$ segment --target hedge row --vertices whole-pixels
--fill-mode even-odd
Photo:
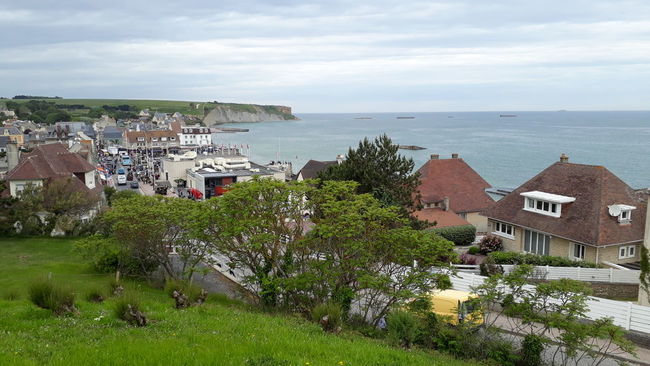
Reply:
[[[492,252],[487,255],[492,258],[496,264],[511,264],[515,265],[524,264],[529,264],[539,266],[573,267],[596,268],[599,266],[594,263],[582,261],[576,261],[565,257],[553,256],[542,256],[528,253],[508,252]]]
[[[432,231],[457,245],[468,245],[475,241],[476,233],[476,228],[472,225],[464,225],[460,226],[456,226],[439,228],[434,228],[430,230]]]

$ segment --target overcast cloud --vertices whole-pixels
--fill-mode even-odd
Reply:
[[[86,98],[128,98],[244,102],[291,105],[295,112],[355,112],[497,110],[553,110],[560,109],[603,110],[649,109],[650,91],[650,1],[593,0],[535,1],[500,0],[430,1],[228,1],[166,1],[114,0],[109,2],[4,0],[0,5],[0,95],[28,94]]]

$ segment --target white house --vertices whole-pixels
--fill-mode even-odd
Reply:
[[[182,127],[179,133],[180,146],[203,146],[212,144],[212,134],[209,127]]]

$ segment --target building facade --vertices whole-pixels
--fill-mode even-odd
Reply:
[[[505,250],[545,255],[560,256],[597,263],[625,264],[639,261],[640,246],[644,237],[647,201],[644,195],[630,187],[604,167],[569,163],[567,157],[563,155],[560,161],[552,165],[502,199],[483,213],[488,219],[489,231],[503,239]]]

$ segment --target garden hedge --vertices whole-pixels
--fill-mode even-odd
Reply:
[[[476,233],[476,228],[472,225],[463,225],[461,226],[457,226],[438,228],[432,228],[431,230],[437,234],[452,242],[456,245],[468,245],[475,241]]]
[[[553,256],[542,256],[528,253],[508,252],[492,252],[487,255],[492,258],[496,264],[512,264],[516,265],[523,264],[529,264],[537,266],[575,267],[592,268],[599,268],[595,263],[582,261],[575,261],[565,257]]]

